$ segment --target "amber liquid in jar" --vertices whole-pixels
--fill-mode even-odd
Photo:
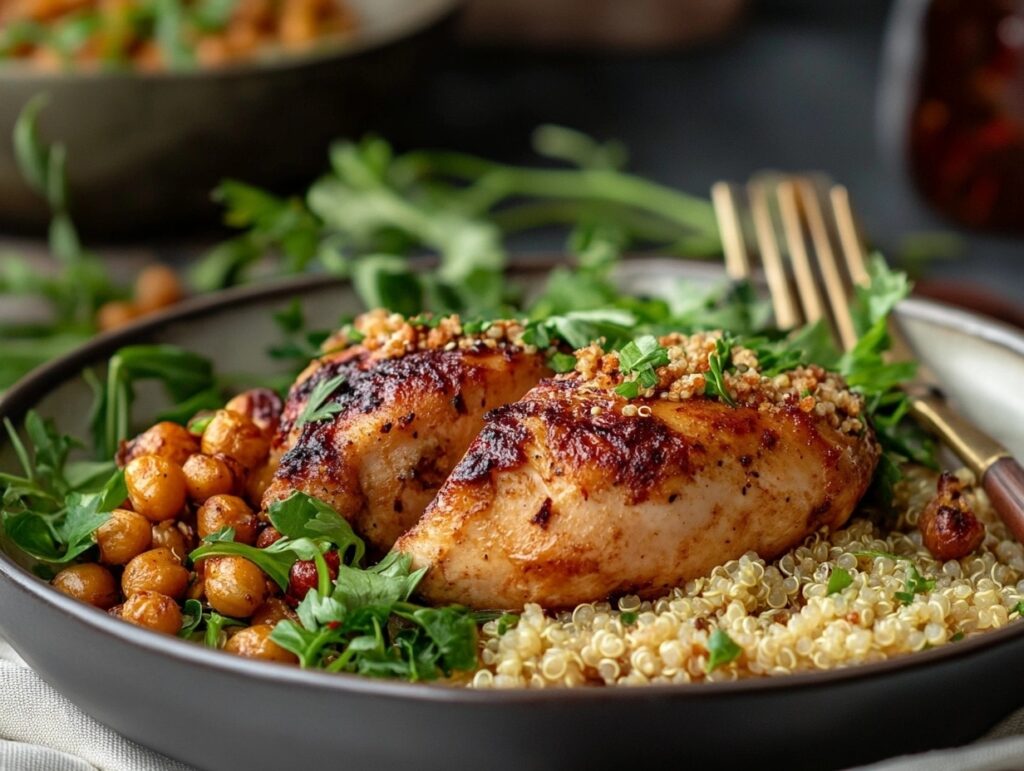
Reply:
[[[924,20],[924,53],[916,105],[912,111],[909,153],[913,178],[924,196],[944,213],[965,225],[994,230],[1024,232],[1024,3],[1019,0],[933,0]]]

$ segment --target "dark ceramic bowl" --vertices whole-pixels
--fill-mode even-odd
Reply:
[[[0,631],[41,675],[93,717],[142,744],[206,769],[318,769],[339,767],[385,769],[570,769],[668,767],[832,768],[971,741],[1024,702],[1019,686],[1024,676],[1024,623],[900,659],[826,672],[717,684],[603,689],[489,692],[333,675],[241,659],[134,627],[65,597],[0,554]],[[358,305],[347,284],[309,278],[204,298],[96,341],[30,375],[0,401],[0,414],[16,420],[30,406],[56,418],[64,430],[83,431],[89,394],[78,373],[86,366],[100,366],[117,347],[134,342],[171,342],[214,356],[224,371],[266,371],[264,344],[278,338],[269,315],[298,295],[313,323],[329,324]],[[898,310],[923,359],[946,381],[971,417],[1021,453],[1024,448],[1024,406],[1012,382],[1024,387],[1024,337],[991,321],[930,302],[911,300]],[[678,262],[636,261],[623,269],[622,282],[653,294],[679,277],[700,282],[722,277],[718,270]],[[514,271],[520,281],[537,283],[543,270]],[[0,468],[14,463],[5,447]],[[156,404],[142,399],[140,417]]]
[[[39,121],[45,138],[66,143],[74,219],[81,229],[97,237],[122,237],[140,233],[171,233],[178,227],[217,221],[209,193],[223,178],[238,178],[262,186],[290,189],[324,171],[328,144],[337,137],[357,137],[370,130],[392,135],[396,122],[410,120],[399,111],[429,74],[429,64],[446,39],[445,31],[461,0],[346,0],[358,14],[360,27],[349,39],[321,44],[305,53],[271,56],[219,69],[164,73],[71,72],[63,74],[38,73],[15,63],[0,67],[0,228],[42,232],[49,217],[44,203],[26,187],[17,170],[9,137],[20,110],[35,93],[46,92],[51,98]]]

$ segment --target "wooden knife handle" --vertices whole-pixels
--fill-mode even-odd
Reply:
[[[1003,457],[995,462],[985,473],[983,479],[983,486],[992,504],[1002,520],[1011,530],[1019,542],[1024,543],[1024,467],[1011,457]]]

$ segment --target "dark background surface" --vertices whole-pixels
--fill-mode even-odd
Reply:
[[[422,144],[459,148],[514,162],[534,162],[528,146],[529,134],[535,125],[549,121],[579,128],[601,139],[619,138],[630,148],[632,171],[701,195],[718,179],[741,181],[761,169],[824,170],[848,186],[870,237],[892,257],[900,253],[908,235],[933,231],[958,232],[963,238],[960,258],[933,261],[927,275],[975,281],[1019,304],[1024,300],[1024,243],[1013,238],[966,233],[931,212],[911,189],[901,169],[881,151],[877,104],[883,73],[883,43],[891,11],[890,3],[877,0],[754,2],[742,23],[722,39],[676,52],[652,54],[564,53],[462,47],[454,50],[408,120],[419,123]],[[559,247],[559,239],[539,237],[524,243],[531,248]]]

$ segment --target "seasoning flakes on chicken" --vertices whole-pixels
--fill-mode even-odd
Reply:
[[[535,601],[553,609],[622,593],[655,597],[752,550],[767,560],[778,555],[821,527],[841,528],[868,487],[880,453],[871,428],[861,418],[864,402],[836,376],[814,365],[770,377],[762,375],[754,352],[737,346],[727,351],[732,367],[724,372],[711,364],[723,345],[715,333],[689,335],[669,335],[657,341],[664,358],[655,366],[629,371],[617,355],[593,346],[578,353],[575,372],[542,382],[518,402],[496,410],[415,528],[399,540],[395,548],[412,556],[415,566],[430,568],[418,591],[431,602],[458,602],[477,608],[518,608]]]
[[[381,311],[367,313],[324,345],[329,352],[311,364],[290,391],[275,441],[275,453],[281,456],[278,469],[263,499],[264,507],[297,489],[328,503],[351,522],[355,530],[382,552],[415,523],[484,424],[485,412],[517,400],[550,372],[541,353],[521,343],[522,326],[514,322],[492,322],[467,332],[457,317],[411,320]]]

